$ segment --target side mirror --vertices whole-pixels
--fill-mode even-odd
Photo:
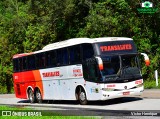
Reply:
[[[144,53],[139,53],[144,56],[144,58],[146,66],[149,66],[150,65],[150,61],[148,55]]]
[[[103,62],[101,58],[100,57],[96,57],[99,69],[99,70],[103,70],[104,66],[103,68]]]

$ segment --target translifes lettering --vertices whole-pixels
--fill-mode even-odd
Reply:
[[[130,44],[121,44],[123,45],[119,45],[105,46],[100,46],[100,48],[102,52],[107,51],[114,51],[127,50],[132,50],[132,45]]]
[[[48,72],[42,73],[43,77],[51,77],[60,76],[60,72],[58,71],[54,71],[56,72]]]

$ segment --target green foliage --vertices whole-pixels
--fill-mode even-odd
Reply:
[[[148,67],[142,65],[142,71],[144,79],[151,82],[154,78],[154,70],[160,71],[160,29],[160,4],[158,0],[152,1],[155,7],[159,9],[155,14],[140,14],[136,9],[141,7],[139,0],[134,0],[129,1],[123,0],[66,0],[62,2],[61,0],[1,0],[0,3],[0,53],[0,85],[7,88],[4,89],[4,93],[10,93],[13,87],[12,74],[12,70],[13,66],[12,61],[12,55],[25,52],[30,52],[42,49],[42,47],[52,42],[65,40],[70,38],[79,37],[88,37],[92,38],[99,37],[129,37],[133,38],[137,46],[139,52],[144,52],[148,54],[152,64]]]
[[[153,89],[151,88],[156,89],[160,89],[160,79],[159,81],[159,85],[157,87],[156,84],[156,80],[154,79],[155,80],[144,81],[144,88],[147,89]]]

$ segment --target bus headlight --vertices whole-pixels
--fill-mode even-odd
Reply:
[[[143,86],[143,82],[142,84],[137,85],[136,88],[142,87]]]

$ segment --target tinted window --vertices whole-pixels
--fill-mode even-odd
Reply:
[[[46,63],[47,67],[52,67],[56,66],[56,52],[54,51],[48,51],[50,52],[46,52]]]
[[[94,55],[94,51],[92,45],[93,44],[83,44],[82,46],[83,56],[83,60],[85,60],[89,58],[92,58]]]
[[[104,69],[102,71],[103,76],[117,74],[120,68],[120,61],[119,56],[106,56],[102,58],[103,62],[103,65]]]
[[[70,64],[74,64],[82,62],[81,61],[81,54],[80,45],[76,45],[78,46],[73,46],[69,48],[69,54],[70,60]]]
[[[23,60],[23,70],[27,70],[27,57],[24,57]]]
[[[95,80],[95,82],[98,81],[99,81],[100,77],[99,78],[99,73],[98,66],[96,62],[95,58],[89,58],[91,59],[87,59],[87,60],[83,62],[82,67],[83,65],[83,71],[84,79],[90,81],[94,82]]]
[[[35,56],[33,55],[29,56],[28,57],[28,69],[30,70],[31,69],[35,69],[36,67],[35,68],[36,63],[35,62]]]
[[[68,51],[67,48],[64,48],[62,51],[62,63],[63,65],[67,65],[69,61]]]
[[[135,55],[123,55],[125,56],[121,56],[122,62],[122,67],[138,67],[138,63],[137,56]]]
[[[23,69],[23,62],[22,58],[19,58],[19,71],[22,71]]]
[[[68,52],[67,48],[62,48],[64,49],[58,49],[57,52],[57,66],[67,65],[68,63],[69,57],[68,56]]]
[[[13,60],[14,72],[22,71],[27,70],[27,58],[25,56],[24,58],[20,58],[16,59]]]
[[[13,68],[14,72],[20,71],[19,70],[19,66],[18,59],[13,59],[13,66],[14,70]]]
[[[45,66],[45,57],[44,53],[39,53],[41,54],[36,54],[36,68],[44,68]]]

